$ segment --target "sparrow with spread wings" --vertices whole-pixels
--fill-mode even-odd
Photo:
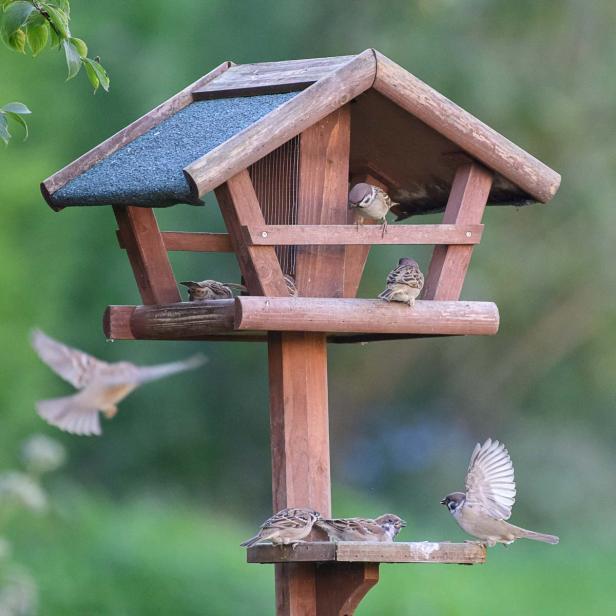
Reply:
[[[320,513],[311,509],[305,508],[287,508],[278,512],[266,520],[261,526],[257,535],[246,541],[241,544],[242,547],[250,547],[260,542],[271,542],[272,544],[295,545],[302,543],[304,538],[308,536],[311,531],[314,524],[320,517]]]
[[[315,525],[325,531],[331,540],[338,541],[392,542],[395,538],[402,528],[406,526],[406,522],[394,514],[384,514],[374,519],[357,518],[319,519]]]
[[[31,338],[32,344],[39,357],[55,372],[79,391],[73,395],[59,398],[37,401],[36,407],[38,414],[50,424],[70,433],[80,435],[101,435],[99,412],[103,412],[108,419],[117,413],[117,404],[140,385],[181,372],[194,369],[204,364],[207,359],[201,355],[196,355],[185,360],[169,363],[150,366],[138,366],[129,362],[107,363],[79,350],[67,346],[51,338],[39,330],[34,330]]]
[[[454,492],[442,499],[441,504],[446,505],[461,528],[469,534],[477,538],[483,543],[491,547],[499,543],[508,545],[520,538],[526,538],[556,545],[560,541],[557,536],[530,531],[513,525],[508,522],[516,495],[513,466],[509,455],[504,445],[496,440],[487,439],[483,445],[477,444],[472,454],[465,482],[466,492]]]

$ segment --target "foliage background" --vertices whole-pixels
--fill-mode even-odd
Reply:
[[[472,444],[490,435],[505,441],[513,454],[519,491],[513,522],[561,535],[558,548],[531,543],[492,550],[483,568],[383,566],[381,583],[368,596],[357,614],[600,614],[613,601],[615,474],[616,279],[614,266],[615,192],[616,5],[608,0],[588,4],[570,0],[416,0],[351,3],[338,0],[225,2],[110,0],[102,5],[73,1],[73,25],[99,53],[112,78],[111,92],[94,96],[81,79],[66,83],[62,57],[50,52],[36,59],[0,52],[0,99],[25,101],[32,110],[30,140],[1,148],[0,303],[0,468],[13,464],[20,440],[35,429],[59,436],[70,453],[70,465],[51,487],[57,509],[45,520],[22,519],[10,528],[18,558],[33,570],[41,587],[41,614],[271,614],[273,577],[268,567],[246,566],[238,543],[270,512],[269,459],[265,350],[255,345],[205,345],[211,361],[198,378],[187,375],[150,385],[131,396],[100,439],[71,438],[43,425],[32,410],[35,398],[62,395],[68,389],[35,358],[26,341],[33,325],[104,358],[152,362],[183,356],[204,345],[144,342],[106,344],[99,322],[105,305],[139,300],[125,256],[116,246],[112,213],[106,208],[69,209],[55,215],[38,193],[38,182],[224,60],[247,62],[345,54],[374,46],[563,174],[563,186],[552,204],[521,209],[490,208],[485,237],[475,254],[464,292],[465,298],[496,300],[503,322],[498,337],[414,341],[330,349],[330,411],[335,513],[369,515],[392,509],[410,521],[403,539],[463,539],[438,499],[460,486]],[[173,255],[177,276],[229,278],[238,274],[231,257]],[[177,229],[222,229],[212,201],[204,208],[181,206],[160,213],[161,226]],[[372,251],[361,294],[373,297],[398,254],[394,246]],[[429,252],[416,251],[424,266]]]

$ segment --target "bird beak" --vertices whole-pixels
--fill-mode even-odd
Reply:
[[[400,520],[400,523],[401,527],[405,527],[407,526],[407,522],[403,520]]]
[[[446,503],[446,499],[444,498],[440,500],[440,504],[445,505]]]

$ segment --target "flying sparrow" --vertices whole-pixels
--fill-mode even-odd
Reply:
[[[233,291],[245,292],[247,288],[242,285],[231,283],[223,283],[213,280],[205,280],[200,282],[190,281],[183,281],[178,283],[188,288],[189,301],[213,300],[224,299],[229,299],[233,298]]]
[[[555,544],[559,543],[559,537],[547,534],[538,533],[515,526],[505,521],[509,519],[516,495],[513,466],[509,455],[504,445],[495,440],[488,439],[483,445],[477,444],[472,454],[465,482],[466,493],[454,492],[442,499],[441,504],[446,505],[462,529],[492,548],[497,543],[508,545],[520,538],[525,538]]]
[[[286,508],[273,515],[263,523],[257,535],[241,544],[242,547],[250,547],[259,542],[269,541],[273,544],[293,545],[293,547],[304,539],[310,533],[315,522],[320,518],[320,514],[312,509],[304,508]]]
[[[288,274],[282,274],[288,291],[291,297],[297,297],[298,293],[295,281],[295,279],[292,275]]]
[[[394,514],[384,514],[374,519],[357,518],[319,519],[315,525],[325,531],[331,540],[336,541],[359,541],[382,542],[392,542],[395,538],[402,528],[406,526],[406,522]]]
[[[410,258],[400,258],[398,266],[389,273],[386,280],[386,289],[377,297],[389,302],[393,301],[406,303],[413,308],[416,299],[422,290],[424,283],[424,277],[416,261]]]
[[[390,209],[398,204],[392,201],[388,194],[380,188],[366,183],[357,183],[351,190],[348,197],[349,207],[354,208],[359,217],[374,220],[383,224],[383,234],[385,233],[387,226],[386,216]]]
[[[34,330],[31,338],[32,344],[39,357],[57,374],[79,390],[75,395],[39,401],[35,404],[38,414],[50,424],[70,433],[81,435],[101,435],[99,412],[103,412],[107,418],[112,418],[117,412],[117,404],[141,384],[201,366],[207,360],[203,355],[197,355],[181,361],[157,365],[140,367],[128,362],[107,363],[79,350],[66,346],[46,335],[41,330]]]

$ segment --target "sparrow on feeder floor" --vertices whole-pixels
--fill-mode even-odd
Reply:
[[[311,509],[305,508],[286,508],[275,514],[264,522],[256,536],[242,543],[240,547],[250,547],[260,542],[264,542],[268,541],[276,545],[291,545],[294,547],[304,539],[311,531],[314,524],[320,517],[320,513]]]
[[[386,233],[387,223],[386,215],[393,206],[399,205],[391,200],[388,194],[380,188],[366,183],[358,183],[353,187],[349,193],[348,199],[349,207],[355,209],[357,216],[377,221],[383,225],[383,235]]]
[[[194,369],[204,364],[207,359],[202,355],[196,355],[185,360],[164,364],[141,367],[128,362],[107,363],[79,350],[66,346],[46,335],[41,330],[34,330],[31,337],[32,345],[39,356],[53,371],[80,391],[74,395],[39,401],[36,404],[37,413],[48,423],[70,433],[80,435],[101,435],[99,412],[103,412],[107,418],[112,418],[117,412],[117,404],[140,385],[177,373]]]
[[[415,299],[419,296],[424,284],[424,277],[416,261],[410,258],[401,258],[397,267],[388,274],[386,282],[386,289],[377,296],[379,298],[389,302],[393,301],[407,303],[410,307],[414,307]]]
[[[331,541],[356,541],[379,542],[392,542],[395,538],[402,528],[406,526],[406,522],[396,515],[392,514],[384,514],[374,519],[355,518],[321,519],[316,522],[316,526],[326,532]]]
[[[183,281],[178,283],[188,288],[189,301],[215,300],[222,299],[233,299],[233,291],[240,292],[246,292],[246,287],[233,283],[223,283],[213,280],[205,280],[200,282],[190,281]]]
[[[465,482],[466,492],[454,492],[442,499],[441,504],[446,505],[462,529],[469,534],[477,538],[485,545],[492,547],[499,543],[508,545],[521,537],[557,545],[560,540],[557,536],[530,531],[513,525],[505,521],[509,519],[516,495],[513,466],[509,455],[504,445],[495,440],[488,439],[483,445],[477,444],[472,454]]]

